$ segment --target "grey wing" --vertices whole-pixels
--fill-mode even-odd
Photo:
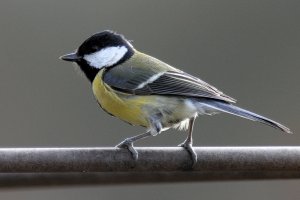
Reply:
[[[104,81],[113,88],[127,93],[139,95],[168,95],[204,98],[209,98],[221,100],[228,102],[236,102],[236,100],[226,95],[222,92],[209,84],[193,76],[181,71],[173,71],[157,72],[150,69],[133,68],[127,67],[117,67],[119,68],[109,70],[104,76]]]
[[[193,97],[201,97],[217,99],[222,100],[229,102],[235,102],[236,100],[230,97],[214,87],[207,83],[195,77],[183,72],[166,72],[155,80],[147,84],[144,87],[135,89],[135,94],[144,95],[148,94],[171,95],[175,95]]]
[[[125,92],[134,94],[137,87],[142,83],[144,83],[156,74],[158,73],[158,72],[152,69],[134,67],[132,66],[120,65],[107,70],[104,74],[103,77],[104,82],[113,88]]]

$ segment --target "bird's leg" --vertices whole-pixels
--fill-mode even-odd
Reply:
[[[194,150],[192,146],[193,144],[192,137],[194,121],[195,121],[195,117],[194,117],[192,118],[191,118],[189,122],[188,135],[186,139],[183,143],[179,144],[178,146],[184,147],[188,152],[191,156],[193,163],[193,165],[195,165],[197,161],[197,155]]]
[[[117,145],[116,147],[120,148],[124,148],[129,150],[132,155],[133,159],[136,160],[138,159],[138,153],[133,146],[133,143],[138,140],[151,136],[151,132],[149,130],[148,132],[141,134],[140,134],[136,136],[130,137],[126,139]]]
[[[162,113],[158,113],[149,118],[149,121],[151,125],[151,129],[148,132],[141,134],[126,139],[115,147],[128,149],[131,153],[134,160],[137,160],[138,158],[138,153],[133,146],[133,143],[138,140],[151,136],[154,136],[161,132],[162,128],[162,126],[160,122],[161,114]]]

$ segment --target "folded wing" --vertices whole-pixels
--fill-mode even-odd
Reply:
[[[213,86],[191,75],[181,71],[165,71],[161,72],[154,69],[143,68],[126,66],[121,65],[108,70],[104,75],[104,80],[108,85],[117,90],[131,94],[140,95],[169,95],[200,98],[208,98],[222,100],[227,102],[234,103],[236,100],[225,94]]]

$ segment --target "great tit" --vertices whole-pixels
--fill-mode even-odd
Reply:
[[[196,77],[169,65],[155,58],[136,50],[128,40],[122,35],[112,31],[108,30],[94,34],[83,42],[75,52],[59,57],[63,60],[77,63],[88,79],[91,83],[93,92],[101,108],[108,113],[130,124],[142,126],[147,129],[146,133],[125,139],[116,147],[129,149],[134,159],[138,159],[138,153],[133,146],[133,142],[150,136],[154,136],[170,128],[175,128],[188,130],[188,135],[185,141],[180,146],[185,148],[190,154],[194,164],[197,162],[197,155],[193,149],[192,144],[192,139],[193,127],[195,119],[198,115],[212,115],[218,113],[224,112],[268,125],[287,133],[291,133],[290,129],[277,122],[257,114],[233,105],[237,100],[225,94],[213,86]]]

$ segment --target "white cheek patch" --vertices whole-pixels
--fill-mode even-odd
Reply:
[[[103,67],[107,66],[111,66],[115,64],[122,59],[125,54],[127,53],[128,49],[124,46],[119,46],[115,47],[109,47],[88,55],[85,55],[84,58],[89,64],[90,65],[96,68],[100,69]]]

